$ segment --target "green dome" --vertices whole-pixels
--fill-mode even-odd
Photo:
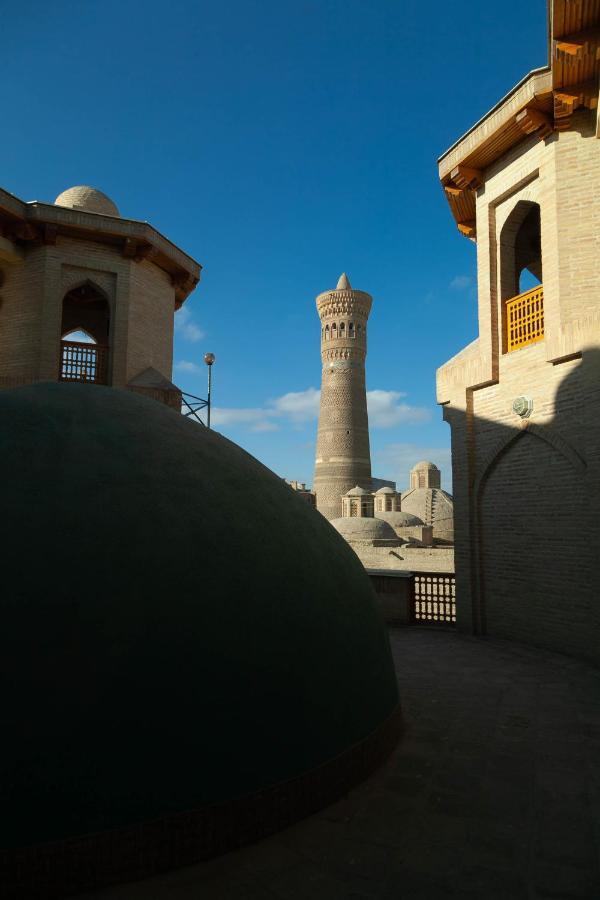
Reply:
[[[0,458],[2,469],[2,543],[3,779],[2,847],[28,845],[131,824],[216,803],[298,777],[369,737],[398,707],[396,682],[387,639],[368,576],[352,550],[323,517],[264,466],[233,443],[156,402],[128,392],[89,385],[44,384],[0,392]]]

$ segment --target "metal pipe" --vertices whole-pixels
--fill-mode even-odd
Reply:
[[[211,395],[212,373],[212,366],[214,363],[216,358],[213,353],[205,353],[204,360],[208,368],[208,379],[207,402],[207,428],[211,428]]]

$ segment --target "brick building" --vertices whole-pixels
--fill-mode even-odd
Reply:
[[[368,492],[372,489],[371,466],[365,376],[365,363],[367,351],[367,322],[373,299],[368,293],[353,288],[344,272],[339,278],[336,288],[319,294],[315,300],[321,324],[321,352],[322,370],[321,393],[313,489],[316,495],[316,508],[330,521],[340,516],[341,496],[357,485]]]
[[[200,278],[200,265],[147,223],[123,218],[114,202],[99,190],[79,185],[60,194],[54,204],[24,201],[0,189],[0,389],[43,381],[84,381],[135,390],[180,408],[180,391],[171,383],[174,316]]]
[[[440,368],[437,374],[437,397],[452,431],[458,626],[465,630],[531,642],[600,662],[600,608],[594,583],[595,563],[600,553],[600,532],[596,511],[600,485],[600,122],[598,111],[600,2],[549,2],[549,65],[533,70],[439,159],[440,178],[459,230],[477,244],[479,337]]]

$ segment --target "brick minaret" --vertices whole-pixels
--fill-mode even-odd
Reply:
[[[321,323],[322,382],[314,483],[318,509],[328,520],[342,516],[341,495],[358,485],[367,489],[371,489],[371,469],[365,379],[365,370],[367,321],[373,299],[368,293],[352,289],[347,276],[342,274],[335,289],[322,293],[315,299]]]

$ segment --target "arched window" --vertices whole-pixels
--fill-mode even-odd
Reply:
[[[89,281],[70,290],[63,299],[61,331],[60,364],[59,380],[74,381],[108,384],[108,372],[110,311],[107,299],[101,290]]]
[[[360,323],[358,323],[357,326],[357,333],[359,337],[361,335],[362,327]]]
[[[337,337],[337,326],[334,322],[331,326],[331,335],[332,339],[338,338]]]
[[[345,337],[345,324],[344,322],[340,322],[339,329],[339,336],[341,337]]]
[[[329,341],[330,333],[329,325],[326,325],[325,328],[325,338],[326,342],[328,339]]]
[[[353,322],[349,322],[348,327],[348,334],[350,338],[354,338],[355,336],[354,324]]]
[[[507,353],[543,339],[544,335],[540,206],[532,201],[520,201],[511,212],[502,229],[500,236],[500,282],[502,309],[503,335],[502,350]]]

